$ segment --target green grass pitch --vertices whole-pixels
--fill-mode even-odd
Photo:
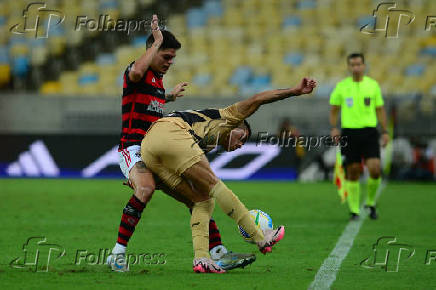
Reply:
[[[270,214],[275,224],[285,224],[286,236],[274,249],[272,254],[265,256],[259,253],[254,246],[243,241],[234,223],[216,207],[214,216],[221,231],[224,244],[234,252],[257,252],[257,261],[244,269],[237,269],[223,275],[192,273],[192,250],[188,211],[185,206],[157,191],[144,213],[129,246],[129,253],[142,254],[163,253],[158,260],[149,259],[163,264],[143,263],[131,266],[131,273],[113,273],[104,265],[90,265],[82,261],[79,265],[74,264],[78,249],[97,254],[100,249],[111,248],[115,243],[121,211],[131,194],[131,190],[121,184],[121,180],[38,180],[4,179],[0,182],[0,213],[1,217],[0,238],[0,285],[2,289],[218,289],[307,289],[324,260],[332,250],[348,221],[347,207],[340,203],[334,187],[331,183],[306,184],[278,182],[228,182],[229,187],[236,193],[249,209],[258,208]],[[387,185],[378,202],[380,219],[376,221],[366,219],[348,255],[343,262],[331,289],[436,289],[436,196],[436,184],[392,183]],[[50,259],[49,272],[35,272],[33,266],[14,268],[9,265],[15,258],[24,257],[23,245],[29,237],[45,236],[48,243],[57,245],[65,249],[65,257]],[[366,268],[360,265],[362,260],[371,256],[373,244],[382,236],[395,236],[398,243],[407,245],[408,249],[415,251],[413,257],[407,258],[407,251],[400,254],[398,272],[388,272],[381,266]],[[393,246],[389,259],[394,259],[397,247]]]

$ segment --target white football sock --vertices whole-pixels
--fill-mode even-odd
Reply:
[[[113,254],[122,254],[126,252],[126,246],[122,245],[118,243],[116,243],[112,251]]]

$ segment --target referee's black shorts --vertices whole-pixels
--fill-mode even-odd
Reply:
[[[341,148],[341,152],[343,164],[343,166],[353,163],[361,163],[362,159],[375,158],[380,158],[379,133],[375,127],[368,127],[364,128],[354,129],[344,128],[342,129],[341,136],[342,142],[344,143]]]

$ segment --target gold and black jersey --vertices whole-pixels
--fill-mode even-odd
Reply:
[[[157,121],[171,121],[176,123],[183,128],[187,129],[201,148],[207,151],[211,150],[218,145],[223,145],[223,142],[232,129],[236,128],[244,119],[244,115],[238,111],[237,104],[234,104],[225,108],[219,109],[190,110],[182,111],[175,111]]]

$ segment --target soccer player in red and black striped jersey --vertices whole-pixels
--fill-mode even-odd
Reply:
[[[128,66],[124,74],[122,105],[122,129],[119,148],[120,158],[120,167],[130,186],[134,189],[134,193],[124,208],[120,223],[117,241],[107,262],[116,271],[128,271],[128,266],[125,259],[126,248],[144,209],[147,203],[151,198],[156,186],[155,180],[152,173],[141,160],[140,151],[141,142],[151,124],[155,121],[163,117],[163,107],[166,102],[173,101],[178,97],[182,97],[187,83],[183,82],[177,85],[170,94],[165,94],[162,78],[173,63],[177,50],[181,48],[181,44],[171,32],[159,29],[157,16],[153,15],[151,26],[152,33],[148,38],[146,44],[146,52]],[[228,251],[221,243],[221,237],[215,222],[212,218],[209,225],[210,239],[209,247],[212,253],[217,259]]]

